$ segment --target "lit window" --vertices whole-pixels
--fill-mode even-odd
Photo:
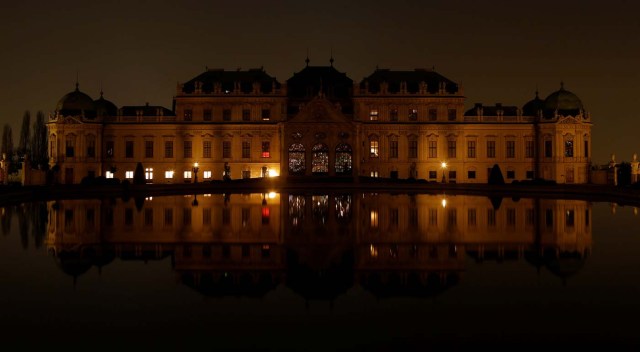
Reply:
[[[377,158],[379,155],[379,141],[376,139],[374,139],[370,141],[370,157],[375,158]]]
[[[184,171],[184,179],[191,179],[192,177],[192,172],[190,171]]]
[[[377,210],[371,210],[370,215],[370,224],[372,228],[374,228],[378,227],[378,221],[379,217],[378,212]]]
[[[261,154],[262,158],[270,158],[270,142],[266,141],[263,141],[262,144],[262,152]]]
[[[370,177],[376,177],[377,179],[378,175],[378,171],[371,171],[370,173]]]
[[[134,171],[126,171],[125,174],[125,178],[128,179],[133,179],[134,173]]]
[[[106,173],[105,177],[108,179],[114,178],[114,173],[110,172],[111,171],[106,171]]]
[[[145,179],[148,180],[152,180],[153,178],[153,168],[145,168]]]
[[[212,177],[212,172],[213,171],[207,170],[203,172],[203,176],[206,180],[207,179]]]
[[[168,179],[172,179],[174,176],[174,171],[165,171],[165,178]]]
[[[569,140],[565,141],[565,157],[573,157],[573,142],[572,140]]]

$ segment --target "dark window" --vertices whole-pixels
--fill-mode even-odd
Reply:
[[[475,158],[476,156],[476,141],[468,141],[468,158]]]
[[[231,141],[223,141],[222,144],[222,157],[225,158],[231,158]]]
[[[66,157],[74,157],[75,153],[74,146],[75,142],[71,139],[67,139],[66,142],[66,154],[65,152]]]
[[[203,208],[203,225],[210,225],[211,223],[211,208]]]
[[[515,171],[513,170],[508,170],[506,173],[507,179],[514,179],[515,177]]]
[[[145,141],[145,158],[153,158],[153,153],[154,145],[153,141]]]
[[[573,227],[574,225],[575,218],[574,214],[574,210],[568,210],[566,211],[565,222],[567,227]]]
[[[133,209],[131,208],[125,208],[124,215],[124,225],[127,226],[132,226],[133,224]]]
[[[565,141],[565,149],[564,156],[567,157],[573,157],[574,151],[573,145],[573,141],[572,140],[569,140]]]
[[[584,141],[584,157],[587,158],[589,157],[589,143],[588,141]]]
[[[451,121],[455,121],[456,119],[456,110],[454,109],[448,109],[448,120]]]
[[[534,172],[530,170],[526,171],[526,178],[529,179],[533,179],[534,177]]]
[[[451,158],[456,158],[456,141],[448,141],[448,157]]]
[[[241,254],[242,252],[242,257],[246,258],[250,256],[250,246],[246,244],[243,244]]]
[[[495,141],[487,141],[487,158],[495,158],[496,156],[496,154]]]
[[[223,121],[231,121],[232,114],[231,113],[231,109],[223,109]]]
[[[243,179],[247,179],[251,178],[251,174],[250,170],[243,170],[242,173],[242,177]]]
[[[492,226],[492,227],[496,225],[496,214],[495,209],[491,208],[490,207],[487,211],[487,222],[488,226]]]
[[[242,208],[241,215],[242,223],[242,227],[246,227],[249,226],[250,222],[250,208]]]
[[[212,110],[210,109],[204,109],[203,114],[203,121],[212,121]]]
[[[128,158],[133,158],[134,156],[134,142],[132,141],[126,141],[125,144],[125,157]]]
[[[533,208],[529,208],[527,209],[526,210],[526,225],[533,225],[535,221],[535,213]]]
[[[398,158],[398,141],[396,140],[392,140],[390,141],[389,152],[389,158]]]
[[[451,170],[448,173],[450,181],[451,180],[456,180],[457,173],[455,172],[457,171]]]
[[[165,158],[173,158],[173,141],[165,141]]]
[[[250,121],[251,119],[251,113],[250,109],[243,109],[242,112],[242,120],[245,121]]]
[[[414,139],[410,139],[412,140],[409,140],[409,158],[417,158],[418,156],[418,141]]]
[[[173,209],[171,208],[165,208],[164,211],[164,222],[165,226],[172,226],[173,224]]]
[[[250,158],[250,154],[251,144],[249,141],[243,141],[242,144],[242,158]]]
[[[184,121],[192,121],[192,113],[193,113],[191,109],[185,109],[184,112]]]
[[[144,215],[144,225],[149,227],[153,226],[153,208],[145,208]]]
[[[437,158],[437,141],[429,141],[429,158]]]
[[[115,146],[114,141],[107,141],[106,143],[106,147],[105,154],[106,152],[106,157],[109,158],[113,157],[115,152]]]
[[[398,110],[394,108],[390,110],[390,121],[398,121]]]
[[[475,226],[476,224],[476,209],[474,208],[469,208],[468,211],[468,217],[467,215],[468,225],[471,226]]]
[[[203,158],[211,158],[212,154],[211,145],[211,141],[203,141]]]
[[[192,219],[192,213],[191,208],[183,208],[183,225],[187,226],[190,225],[191,225]]]
[[[418,118],[418,110],[416,109],[409,109],[409,115],[408,113],[409,120],[414,121],[416,121]]]
[[[263,109],[262,108],[261,115],[263,121],[267,121],[270,120],[271,114],[271,110],[269,109]]]
[[[231,221],[231,209],[229,208],[223,208],[222,211],[222,221],[223,225],[230,225]]]
[[[222,247],[222,256],[225,258],[229,258],[231,255],[231,249],[230,245],[226,244],[225,243]]]
[[[436,179],[437,177],[437,171],[430,170],[429,173],[429,179]]]
[[[266,244],[262,246],[261,253],[262,258],[269,258],[270,256],[270,251],[271,253],[270,246]]]
[[[436,121],[437,119],[437,109],[436,109],[433,108],[428,110],[428,120],[431,121]]]
[[[507,225],[512,227],[516,225],[516,210],[513,208],[508,208],[506,213],[507,217]]]
[[[92,209],[86,209],[86,224],[88,228],[93,228],[93,227],[95,223],[95,209],[91,208]]]
[[[535,155],[534,151],[535,145],[533,140],[527,140],[525,143],[525,157],[528,158],[533,158]]]
[[[87,139],[87,157],[92,158],[96,157],[95,156],[95,139],[91,138]]]
[[[409,225],[412,226],[418,226],[418,211],[417,207],[414,206],[409,208]]]
[[[184,141],[183,144],[183,154],[185,158],[192,158],[192,141]]]
[[[545,153],[545,157],[547,158],[551,158],[553,154],[552,151],[552,141],[550,140],[546,140],[545,142],[544,140]]]
[[[468,179],[475,179],[476,177],[476,171],[472,170],[469,170],[468,173]]]
[[[515,141],[506,141],[506,157],[509,158],[515,158]]]
[[[590,225],[590,214],[588,209],[585,209],[585,225],[588,226]]]
[[[545,223],[548,229],[549,228],[553,226],[553,210],[551,209],[546,209],[545,214]]]

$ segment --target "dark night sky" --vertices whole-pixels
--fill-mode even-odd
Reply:
[[[593,155],[595,164],[605,163],[614,152],[618,161],[628,161],[640,148],[636,135],[640,129],[639,112],[640,5],[633,1],[612,0],[608,1],[389,1],[229,1],[25,1],[0,4],[1,86],[0,123],[12,123],[16,144],[22,115],[25,110],[51,112],[60,97],[73,90],[77,72],[81,90],[97,99],[102,84],[106,98],[121,106],[149,103],[170,107],[178,81],[183,82],[202,72],[205,67],[230,69],[263,67],[282,82],[303,68],[308,48],[312,65],[327,65],[332,48],[336,67],[358,82],[377,67],[399,69],[436,66],[436,70],[464,86],[468,108],[474,103],[522,105],[532,97],[537,86],[543,98],[559,88],[560,82],[580,97],[593,118]]]

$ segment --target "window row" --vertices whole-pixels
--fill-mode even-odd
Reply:
[[[220,147],[221,157],[225,159],[232,158],[232,140],[222,140]],[[200,157],[205,158],[213,158],[213,142],[205,139],[202,143],[201,153]],[[147,139],[144,143],[144,158],[155,158],[156,142]],[[194,158],[194,154],[193,141],[182,141],[182,158]],[[164,141],[162,158],[174,158],[175,145],[174,141]],[[135,158],[135,141],[125,141],[124,146],[124,158]],[[251,152],[252,150],[251,141],[242,141],[241,148],[241,157],[245,159],[252,157]],[[268,141],[261,141],[260,158],[271,158],[271,143]],[[107,158],[111,158],[115,156],[115,141],[106,141],[105,146],[105,154]]]
[[[378,158],[381,154],[380,142],[378,137],[374,136],[369,139],[370,158]],[[446,157],[451,159],[459,157],[457,152],[458,148],[458,144],[456,140],[447,140]],[[434,158],[445,157],[438,155],[438,140],[428,140],[428,158]],[[505,141],[505,158],[516,158],[516,141]],[[411,138],[408,142],[408,149],[407,154],[409,158],[418,158],[418,141]],[[477,141],[473,140],[467,141],[466,158],[477,158]],[[388,158],[398,158],[398,143],[397,139],[390,139],[389,143]],[[535,142],[532,140],[525,140],[525,158],[533,158],[535,155]],[[496,158],[496,141],[491,140],[486,142],[486,158]]]
[[[235,109],[227,108],[220,110],[222,111],[215,110],[220,116],[215,115],[213,109],[209,108],[202,109],[202,121],[233,121],[239,119],[244,122],[257,121],[270,121],[272,117],[272,110],[267,108],[261,109],[259,115],[256,114],[254,109],[243,108],[240,112],[240,116],[235,117],[233,113]],[[194,121],[194,111],[190,108],[184,108],[182,117],[184,121]]]
[[[402,120],[415,121],[422,119],[417,108],[410,107],[402,114],[406,114],[406,118],[399,118],[400,114],[398,108],[390,108],[385,116],[382,116],[381,111],[377,108],[369,108],[369,121],[389,121],[394,122]],[[426,110],[427,121],[438,121],[438,109],[434,108],[430,108]],[[447,112],[447,121],[456,121],[457,117],[457,109],[453,108],[449,108],[445,111]]]

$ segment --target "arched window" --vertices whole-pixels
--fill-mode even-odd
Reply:
[[[312,149],[313,153],[312,164],[312,173],[317,174],[324,174],[328,173],[328,147],[324,144],[320,143],[315,145],[314,145]]]
[[[288,161],[289,169],[289,173],[295,175],[304,175],[306,169],[305,162],[305,149],[303,145],[298,143],[299,144],[292,144],[289,148],[289,157]]]
[[[336,147],[335,152],[336,152],[335,157],[335,170],[336,174],[347,174],[347,175],[352,173],[352,149],[350,145],[345,143],[341,143]]]

